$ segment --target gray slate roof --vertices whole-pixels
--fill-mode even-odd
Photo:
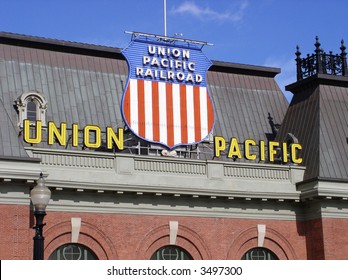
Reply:
[[[295,94],[282,124],[278,137],[281,140],[287,132],[291,132],[296,136],[303,147],[303,151],[304,165],[306,166],[305,179],[331,179],[348,180],[348,85],[348,77],[342,77],[323,74],[318,74],[286,87]]]
[[[3,94],[0,97],[0,126],[1,130],[0,135],[0,157],[18,157],[29,158],[27,154],[24,149],[23,142],[22,144],[21,138],[16,129],[15,125],[12,121],[9,112],[12,108],[4,105]],[[3,80],[0,76],[0,82],[3,86]]]
[[[21,94],[34,90],[39,92],[47,98],[48,106],[46,119],[56,123],[65,122],[70,126],[74,123],[78,123],[82,127],[88,124],[97,124],[102,128],[109,126],[116,128],[124,125],[121,115],[120,104],[124,86],[128,75],[128,67],[118,48],[98,46],[8,33],[0,33],[0,71],[1,85],[0,90],[1,108],[1,116],[6,115],[2,122],[7,124],[1,127],[1,135],[5,130],[10,137],[8,141],[0,143],[0,154],[19,155],[24,157],[23,150],[15,148],[9,149],[8,144],[20,146],[18,140],[17,113],[13,108],[13,103]],[[280,124],[284,117],[288,104],[284,96],[275,81],[273,77],[281,71],[276,68],[264,67],[214,61],[212,66],[207,75],[208,84],[215,108],[216,120],[214,135],[221,135],[228,139],[236,136],[240,142],[251,137],[257,141],[270,139],[274,137],[274,128],[271,124],[270,117],[275,124]]]
[[[210,91],[214,101],[216,116],[218,120],[215,126],[214,134],[223,136],[228,139],[235,136],[241,142],[247,139],[262,140],[267,140],[272,137],[273,133],[269,118],[271,116],[274,122],[280,124],[282,121],[288,105],[286,100],[275,81],[273,77],[258,76],[247,73],[239,73],[235,70],[234,72],[220,71],[215,71],[213,67],[208,73],[208,80]]]

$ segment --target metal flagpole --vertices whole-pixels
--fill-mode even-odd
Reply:
[[[166,0],[162,0],[164,1],[164,36],[167,36],[167,31],[166,16]]]

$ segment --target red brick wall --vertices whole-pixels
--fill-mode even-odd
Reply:
[[[32,239],[34,231],[31,229],[30,220],[30,209],[28,206],[16,205],[0,205],[0,211],[1,215],[0,220],[0,259],[16,260],[21,259],[32,259]]]
[[[194,259],[240,259],[246,251],[257,246],[257,224],[266,224],[266,234],[264,246],[272,251],[281,259],[348,259],[348,220],[342,219],[334,219],[314,220],[306,222],[265,220],[222,218],[183,217],[167,216],[104,214],[48,212],[44,222],[48,224],[44,227],[45,245],[45,259],[58,247],[71,241],[71,217],[83,219],[78,242],[85,245],[94,251],[99,259],[149,259],[154,252],[161,247],[169,244],[169,221],[179,221],[177,244],[189,252]],[[0,220],[0,259],[32,259],[32,247],[34,232],[32,228],[30,208],[26,206],[8,205],[0,205],[2,216]],[[321,242],[324,237],[325,243]]]
[[[324,245],[325,253],[325,259],[336,259],[348,260],[348,219],[332,219],[324,218],[322,223],[323,225],[323,236],[325,241]]]
[[[311,220],[306,222],[306,241],[308,255],[308,259],[317,260],[325,259],[324,243],[322,219],[314,219],[316,220]]]
[[[100,259],[149,259],[154,252],[161,247],[169,244],[169,221],[179,221],[177,244],[186,250],[196,259],[240,259],[247,250],[257,246],[257,224],[266,224],[266,236],[264,246],[273,251],[281,259],[307,259],[306,242],[301,223],[294,221],[283,221],[217,218],[181,217],[137,215],[96,214],[86,213],[50,213],[46,218],[47,225],[45,233],[46,239],[46,258],[59,246],[70,241],[71,235],[70,221],[72,217],[82,218],[82,223],[79,242],[91,248]]]

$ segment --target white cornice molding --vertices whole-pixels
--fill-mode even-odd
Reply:
[[[303,184],[302,184],[297,188],[301,193],[301,199],[304,200],[309,199],[326,198],[330,199],[331,198],[343,198],[348,199],[348,183],[346,182],[340,182],[334,181],[336,182],[325,181],[315,180],[317,181],[313,181]]]
[[[257,219],[304,220],[323,217],[332,218],[348,218],[348,182],[316,181],[298,184],[303,180],[304,168],[296,166],[195,160],[175,158],[141,156],[84,151],[76,151],[41,149],[28,147],[27,152],[33,158],[41,159],[41,161],[15,160],[0,160],[0,186],[3,193],[0,197],[0,204],[11,204],[30,205],[28,185],[35,183],[40,173],[43,172],[46,178],[46,185],[51,188],[53,197],[58,198],[49,202],[48,211],[68,211],[102,213],[144,214],[244,218]],[[200,206],[190,207],[179,204],[174,207],[169,203],[154,205],[148,201],[157,199],[161,197],[163,202],[177,198],[180,202],[188,201]],[[113,196],[121,197],[121,203],[115,203]],[[132,199],[139,201],[140,205],[130,203]],[[72,200],[71,196],[75,191],[77,200]],[[82,198],[88,198],[85,202]]]
[[[29,187],[26,184],[24,188],[22,184],[10,182],[7,182],[5,183],[0,184],[0,204],[5,204],[26,205],[30,205]]]
[[[120,214],[143,215],[187,216],[196,217],[229,218],[252,219],[288,220],[301,220],[303,217],[298,216],[295,205],[290,206],[279,209],[273,206],[273,209],[265,207],[264,209],[258,209],[253,203],[240,207],[240,204],[235,205],[231,204],[228,208],[222,206],[218,207],[209,207],[173,206],[169,204],[167,205],[135,204],[126,204],[106,202],[95,203],[77,202],[71,203],[63,200],[61,201],[51,201],[47,208],[47,212],[53,211],[62,212],[74,212]]]
[[[7,160],[0,160],[0,178],[4,179],[17,180],[27,180],[31,182],[33,182],[38,179],[40,174],[42,171],[42,169],[39,161],[35,162],[14,160],[15,161]]]
[[[233,197],[269,199],[282,199],[299,200],[299,193],[296,189],[295,183],[303,177],[304,167],[264,164],[242,163],[235,163],[219,161],[208,161],[174,158],[142,156],[137,156],[126,154],[115,154],[96,152],[57,150],[34,148],[25,148],[33,157],[40,158],[42,167],[48,173],[47,186],[58,188],[68,188],[84,190],[97,190],[175,194],[204,196]]]

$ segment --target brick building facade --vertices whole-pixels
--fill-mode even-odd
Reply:
[[[314,62],[340,58],[334,71],[325,63],[311,72],[307,71],[309,62],[297,52],[298,80],[286,88],[295,94],[289,106],[274,79],[281,69],[214,61],[207,75],[207,81],[215,110],[215,124],[213,136],[196,145],[176,148],[175,157],[167,156],[170,151],[137,138],[125,129],[125,149],[112,151],[103,146],[94,149],[83,146],[82,127],[96,123],[103,131],[105,127],[124,127],[120,106],[128,72],[127,64],[119,49],[6,33],[0,33],[0,114],[1,118],[0,165],[0,208],[2,215],[0,226],[0,259],[32,259],[34,215],[29,195],[41,172],[52,194],[45,219],[45,259],[232,259],[346,259],[348,255],[348,238],[345,233],[348,229],[348,137],[348,78],[344,43],[339,55],[327,55],[320,50],[316,40]],[[229,158],[226,150],[218,157],[214,156],[214,135],[229,140],[235,136],[244,155],[243,141],[253,138],[256,143],[272,141],[301,144],[300,156],[303,160],[302,164],[282,163],[277,153],[273,162],[258,156],[253,162],[244,158]],[[79,125],[79,145],[75,148],[70,137],[66,145],[47,144],[45,130],[49,122]],[[34,117],[44,121],[43,140],[36,144],[25,144],[22,120],[31,118],[31,106],[34,106]],[[35,131],[31,125],[31,137],[35,137]]]

